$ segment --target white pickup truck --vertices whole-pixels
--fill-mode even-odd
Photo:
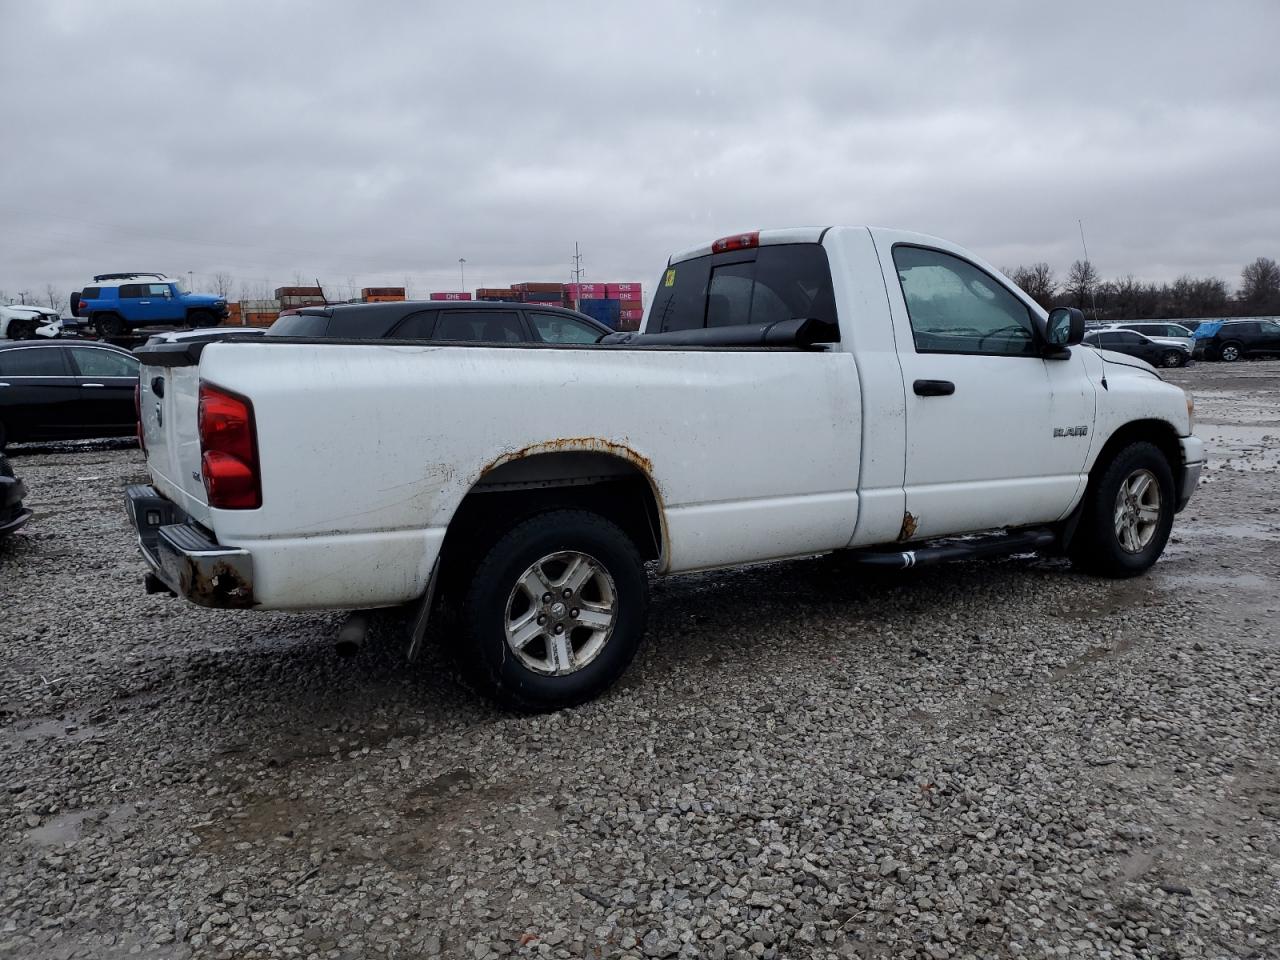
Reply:
[[[463,669],[486,693],[521,709],[547,709],[582,702],[608,687],[624,671],[642,639],[648,595],[646,561],[663,575],[843,550],[855,566],[907,566],[994,553],[1061,552],[1089,571],[1116,578],[1142,573],[1155,562],[1198,480],[1204,456],[1188,398],[1144,362],[1082,346],[1083,316],[1071,309],[1046,313],[997,270],[955,245],[929,237],[874,227],[830,227],[751,232],[671,256],[642,330],[593,344],[446,343],[391,339],[261,337],[141,347],[140,416],[152,486],[131,486],[126,499],[150,571],[147,584],[208,606],[265,609],[367,609],[414,603],[412,653],[438,591],[460,623],[447,641]],[[318,325],[341,330],[351,310],[400,310],[409,331],[427,303],[312,307]],[[495,305],[513,314],[532,305]]]

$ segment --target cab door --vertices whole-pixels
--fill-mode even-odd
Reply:
[[[905,388],[907,442],[903,539],[912,539],[1057,521],[1071,509],[1085,481],[1084,470],[1095,413],[1094,387],[1079,347],[1065,359],[1046,359],[1033,303],[992,269],[955,246],[891,231],[873,231],[889,295]]]

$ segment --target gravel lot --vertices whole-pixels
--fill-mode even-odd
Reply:
[[[1212,467],[1153,573],[1128,583],[1085,579],[1058,562],[1018,559],[867,580],[826,558],[668,581],[657,586],[648,643],[619,689],[585,708],[533,720],[501,713],[457,685],[435,648],[407,668],[395,619],[381,619],[370,645],[356,660],[338,660],[331,647],[339,616],[210,612],[141,591],[142,566],[121,509],[122,485],[145,476],[139,452],[118,445],[14,450],[13,464],[30,488],[35,520],[0,551],[0,957],[305,957],[1280,957],[1280,657],[1275,616],[1280,606],[1280,362],[1197,366],[1171,375],[1194,392]]]

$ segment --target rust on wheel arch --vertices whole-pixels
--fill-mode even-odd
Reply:
[[[665,571],[669,540],[664,498],[654,475],[652,461],[648,458],[624,444],[602,438],[588,437],[561,438],[529,444],[516,450],[503,453],[487,465],[481,472],[477,482],[493,470],[508,463],[543,454],[593,452],[615,456],[630,463],[638,469],[645,478],[653,495],[658,514],[660,541],[661,569]]]

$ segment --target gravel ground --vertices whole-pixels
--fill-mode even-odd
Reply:
[[[145,474],[137,450],[96,446],[14,451],[37,516],[0,554],[0,957],[303,957],[1280,957],[1280,655],[1275,626],[1280,576],[1280,362],[1197,366],[1172,376],[1195,392],[1212,466],[1158,568],[1133,582],[1081,578],[1059,562],[1016,559],[868,580],[825,558],[667,581],[657,586],[648,644],[619,688],[588,707],[534,719],[503,714],[458,686],[435,648],[408,668],[390,615],[354,661],[332,653],[338,616],[216,612],[141,593],[141,566],[121,508],[122,485]]]

